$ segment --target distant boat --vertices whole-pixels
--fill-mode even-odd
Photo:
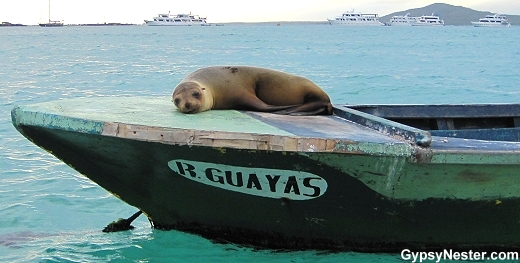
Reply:
[[[48,22],[46,23],[40,23],[38,24],[42,27],[62,27],[64,25],[62,21],[55,21],[51,20],[51,5],[50,0],[48,2],[49,7],[48,10]]]
[[[380,22],[377,14],[363,14],[352,11],[344,13],[340,16],[335,17],[335,19],[327,19],[330,25],[335,25],[359,26],[383,26],[384,24]]]
[[[444,20],[442,20],[437,16],[433,14],[428,16],[424,15],[422,16],[417,18],[415,22],[412,23],[412,26],[444,26]]]
[[[508,22],[508,18],[504,15],[497,14],[493,15],[486,15],[485,18],[480,18],[478,22],[470,22],[476,27],[509,27],[512,25]]]
[[[145,24],[151,26],[193,26],[191,25],[200,26],[208,26],[211,24],[208,24],[205,17],[201,17],[197,15],[188,14],[184,14],[170,15],[170,11],[166,14],[159,14],[151,20],[144,20]]]
[[[392,17],[389,22],[388,25],[395,26],[412,26],[412,23],[416,22],[417,18],[418,17],[411,17],[409,12],[405,15],[397,15]]]

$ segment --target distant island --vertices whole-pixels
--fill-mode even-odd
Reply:
[[[19,24],[15,24],[8,22],[2,22],[0,25],[2,27],[6,27],[21,26],[25,26],[27,25]]]
[[[379,17],[379,21],[386,23],[394,16],[402,16],[408,14],[413,17],[435,14],[445,21],[445,25],[466,26],[471,26],[471,21],[477,21],[487,15],[492,15],[496,12],[484,11],[479,11],[461,6],[456,6],[443,3],[435,3],[424,7],[411,9],[392,13],[384,16]],[[325,18],[324,21],[284,21],[272,22],[274,21],[266,22],[240,22],[218,23],[213,25],[236,24],[269,24],[274,23],[278,25],[282,23],[287,24],[301,23],[310,24],[328,24]],[[123,26],[140,25],[142,24],[120,23],[108,23],[103,23],[70,24],[65,24],[65,26]],[[509,22],[514,26],[520,26],[520,15],[503,14],[507,16]],[[26,26],[26,25],[7,22],[1,22],[0,27],[21,26]]]
[[[131,26],[136,25],[138,24],[122,23],[89,23],[87,24],[66,24],[63,26]],[[8,22],[2,22],[0,25],[0,27],[11,27],[22,26],[26,26],[28,25],[20,24],[16,24]]]
[[[384,23],[389,21],[394,16],[401,15],[405,15],[408,13],[413,17],[418,17],[424,15],[431,15],[432,13],[438,16],[445,21],[445,25],[453,25],[460,26],[471,25],[471,21],[477,21],[487,15],[492,15],[496,13],[485,11],[478,11],[468,8],[460,6],[455,6],[447,4],[441,3],[436,3],[421,8],[409,9],[404,11],[396,12],[390,14],[385,16],[380,17],[380,21]],[[513,25],[520,25],[520,15],[513,15],[505,14],[508,18],[509,22]]]
[[[137,24],[123,23],[88,23],[86,24],[68,24],[65,26],[128,26],[135,25]]]

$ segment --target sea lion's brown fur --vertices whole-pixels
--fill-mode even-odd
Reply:
[[[232,67],[219,66],[215,67],[208,67],[197,70],[185,77],[175,88],[172,96],[172,100],[180,111],[186,113],[196,113],[208,110],[228,109],[245,110],[303,115],[316,114],[332,114],[332,107],[329,96],[319,87],[308,79],[279,71],[256,67],[238,66]]]

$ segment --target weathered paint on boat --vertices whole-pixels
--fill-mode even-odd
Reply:
[[[193,115],[180,114],[168,98],[146,97],[117,98],[108,97],[64,100],[17,107],[12,110],[13,125],[25,136],[121,199],[145,212],[156,228],[181,230],[213,239],[270,248],[297,249],[334,249],[368,251],[391,251],[404,249],[461,249],[504,250],[520,248],[520,142],[516,141],[489,141],[430,135],[438,131],[421,130],[351,108],[337,106],[335,116],[286,116],[263,113],[231,111],[211,111]]]

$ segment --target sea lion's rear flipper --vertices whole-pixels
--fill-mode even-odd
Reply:
[[[262,112],[276,112],[286,110],[291,110],[291,109],[299,107],[301,105],[292,105],[280,106],[270,105],[265,103],[261,100],[255,96],[245,96],[240,98],[240,101],[236,103],[236,109],[241,110],[246,110]]]
[[[303,104],[298,106],[283,110],[273,112],[273,113],[280,114],[295,115],[299,116],[320,115],[331,115],[332,113],[332,106],[330,102],[318,101],[315,101],[306,103]]]

